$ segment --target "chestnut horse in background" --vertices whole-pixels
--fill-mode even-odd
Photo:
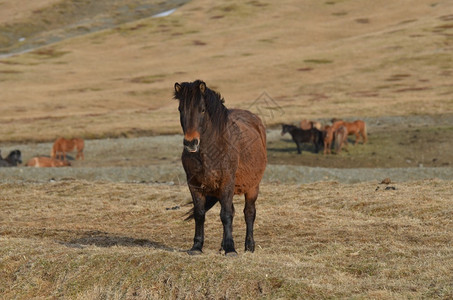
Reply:
[[[347,134],[349,135],[353,135],[354,134],[356,138],[354,145],[357,144],[360,137],[361,135],[363,144],[367,142],[367,133],[366,126],[365,122],[361,120],[357,120],[353,122],[347,122],[340,120],[335,121],[332,126],[334,132],[341,126],[345,126],[347,130]]]
[[[71,163],[68,161],[63,161],[58,159],[46,157],[35,157],[31,159],[27,162],[26,166],[31,167],[60,167],[71,166]]]
[[[322,130],[322,125],[320,122],[307,120],[308,119],[305,119],[300,122],[300,128],[304,130],[310,130],[313,128],[315,128],[320,131]]]
[[[342,125],[336,130],[334,135],[335,137],[335,150],[337,154],[341,152],[341,150],[344,145],[347,145],[347,140],[348,132],[346,127]]]
[[[59,137],[54,143],[52,148],[51,155],[52,158],[56,158],[61,157],[65,160],[66,160],[66,152],[70,152],[74,150],[75,147],[77,150],[76,160],[80,157],[83,161],[84,155],[83,151],[84,147],[84,140],[80,138],[76,138],[70,139],[68,140],[62,137]]]
[[[332,142],[334,138],[334,134],[335,132],[332,126],[328,125],[327,124],[324,128],[323,133],[324,151],[324,155],[328,153],[331,154],[331,150]]]
[[[204,241],[204,225],[206,212],[218,202],[221,204],[220,216],[223,226],[223,236],[221,247],[228,256],[237,254],[232,235],[234,214],[233,195],[245,194],[245,206],[243,210],[246,224],[245,251],[254,251],[255,245],[253,234],[254,223],[256,214],[255,204],[259,191],[259,187],[267,162],[265,127],[259,117],[246,110],[234,109],[227,109],[224,105],[224,100],[218,93],[208,88],[203,81],[198,80],[193,82],[175,83],[174,98],[179,101],[180,122],[184,135],[183,145],[182,162],[187,178],[187,183],[192,197],[193,207],[187,219],[195,218],[195,233],[192,247],[187,253],[192,254],[201,254]]]

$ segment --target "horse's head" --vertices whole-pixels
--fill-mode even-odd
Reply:
[[[215,129],[222,128],[222,124],[226,123],[227,110],[223,104],[223,100],[220,95],[207,88],[203,81],[198,80],[193,82],[175,83],[175,89],[174,98],[179,101],[180,122],[184,135],[184,150],[190,152],[198,152],[200,146],[202,134],[209,128]]]
[[[6,160],[11,164],[15,166],[16,166],[21,163],[22,163],[21,155],[21,151],[19,150],[14,150],[12,151],[11,151]]]
[[[284,134],[289,132],[292,126],[291,125],[283,124],[282,125],[282,130],[281,135],[283,136]]]

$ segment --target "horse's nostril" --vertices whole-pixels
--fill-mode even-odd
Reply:
[[[183,144],[186,150],[190,152],[197,152],[200,141],[198,138],[196,138],[189,141],[186,139],[184,139]]]

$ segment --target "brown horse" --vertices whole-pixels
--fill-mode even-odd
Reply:
[[[84,140],[80,138],[75,138],[68,140],[62,137],[59,137],[54,143],[53,148],[52,146],[51,156],[52,158],[56,158],[60,157],[60,159],[66,160],[66,152],[70,152],[74,150],[75,147],[77,151],[76,159],[80,158],[79,157],[83,160],[84,159],[84,155],[83,151],[84,147]]]
[[[57,159],[46,157],[35,157],[31,159],[27,162],[26,166],[33,167],[60,167],[71,166],[71,163],[68,161],[64,161]]]
[[[361,120],[357,120],[353,122],[346,122],[341,120],[337,120],[337,121],[333,123],[332,127],[335,132],[340,126],[345,126],[349,135],[353,135],[354,134],[356,138],[354,145],[358,143],[359,138],[362,137],[362,142],[365,143],[367,142],[367,135],[366,124],[365,122]]]
[[[289,133],[292,137],[293,141],[296,143],[297,149],[298,154],[301,154],[301,143],[313,143],[315,148],[315,152],[318,153],[319,149],[322,145],[322,132],[314,127],[308,130],[304,130],[293,125],[282,124],[282,131],[281,133],[282,137],[285,133]]]
[[[347,145],[347,140],[348,132],[346,127],[342,125],[335,131],[335,150],[337,154],[341,152],[342,147],[345,145]]]
[[[326,125],[324,128],[323,132],[324,150],[324,155],[328,153],[330,154],[331,152],[332,141],[333,141],[335,132],[332,126]]]
[[[305,119],[300,122],[300,128],[304,130],[311,130],[312,128],[316,128],[316,129],[321,131],[322,130],[322,126],[320,122],[307,120],[308,119]]]
[[[234,212],[233,195],[245,194],[245,204],[244,213],[246,224],[245,250],[253,252],[255,248],[253,233],[254,220],[256,215],[255,202],[258,196],[260,182],[267,164],[265,128],[259,117],[248,111],[236,109],[227,109],[224,105],[224,99],[216,92],[209,89],[203,81],[198,80],[193,82],[175,83],[175,89],[174,98],[179,100],[180,123],[184,134],[182,162],[187,177],[187,181],[194,205],[190,215],[187,219],[195,218],[195,233],[192,247],[188,254],[201,254],[204,241],[204,231],[205,213],[219,201],[221,206],[220,217],[223,224],[223,237],[221,247],[227,256],[236,254],[232,233],[232,227]]]

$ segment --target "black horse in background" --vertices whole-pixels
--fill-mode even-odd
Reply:
[[[308,130],[304,130],[292,125],[282,124],[282,130],[281,134],[282,136],[286,133],[290,133],[294,142],[296,143],[297,147],[298,154],[301,154],[301,143],[313,143],[315,150],[316,154],[322,146],[323,140],[323,136],[322,132],[314,127]]]
[[[12,150],[7,157],[3,159],[0,151],[0,167],[9,167],[18,166],[18,164],[22,163],[21,152],[20,150]]]

